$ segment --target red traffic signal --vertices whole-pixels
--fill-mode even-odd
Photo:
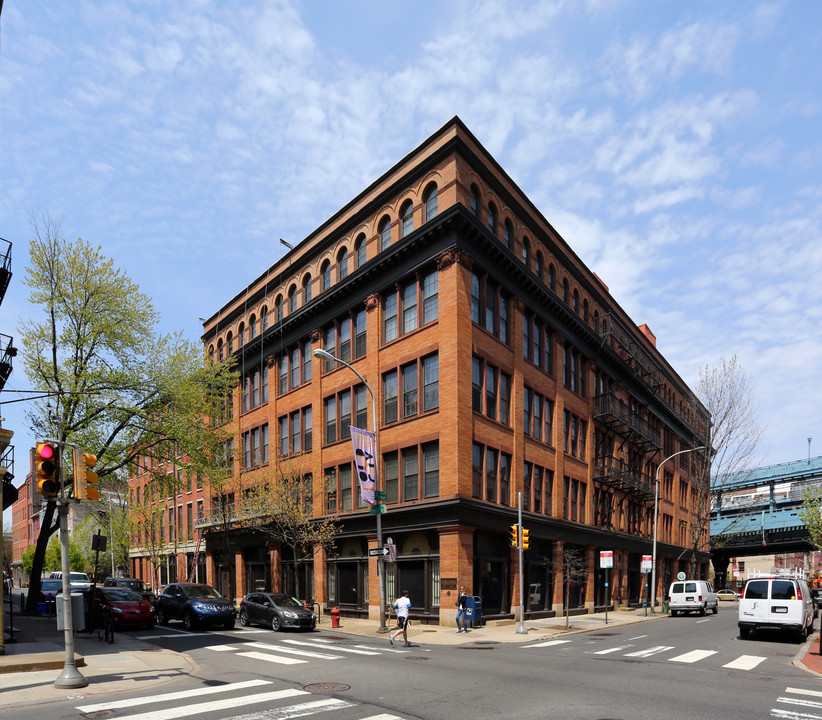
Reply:
[[[59,491],[59,487],[57,479],[57,452],[54,445],[46,442],[38,442],[36,445],[36,452],[35,463],[38,492],[46,499],[56,498]]]

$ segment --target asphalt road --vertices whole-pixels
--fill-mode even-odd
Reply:
[[[270,720],[319,715],[340,720],[523,718],[666,720],[721,717],[725,720],[768,718],[777,710],[787,717],[822,718],[822,697],[798,692],[821,692],[820,680],[791,665],[800,643],[797,638],[761,634],[751,641],[738,639],[735,605],[723,604],[718,615],[677,617],[584,634],[570,635],[546,642],[530,641],[503,643],[477,642],[460,646],[420,644],[409,649],[389,647],[388,641],[368,639],[328,629],[312,633],[276,633],[262,628],[186,633],[178,622],[148,633],[134,632],[156,645],[188,653],[200,667],[195,674],[153,690],[151,696],[112,697],[122,703],[113,707],[98,701],[50,706],[50,718],[109,717],[130,720],[171,720],[176,718]]]

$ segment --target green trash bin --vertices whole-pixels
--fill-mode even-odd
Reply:
[[[663,600],[662,605],[662,610],[663,614],[667,614],[669,610],[669,605],[667,600]]]

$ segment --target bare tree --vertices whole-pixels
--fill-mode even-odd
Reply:
[[[584,549],[564,544],[559,561],[545,557],[544,560],[551,569],[554,576],[561,575],[563,587],[563,610],[566,629],[570,628],[569,615],[570,593],[573,584],[582,583],[584,587],[588,577],[588,572]]]

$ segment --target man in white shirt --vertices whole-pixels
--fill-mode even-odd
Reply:
[[[410,647],[412,643],[408,642],[407,633],[409,610],[412,607],[410,599],[408,597],[408,591],[404,590],[401,597],[394,601],[392,606],[396,612],[399,628],[393,633],[389,635],[389,643],[393,646],[396,635],[403,634],[404,642],[404,647]]]

